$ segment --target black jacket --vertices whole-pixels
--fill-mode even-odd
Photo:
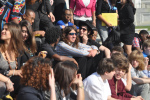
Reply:
[[[119,22],[120,30],[121,34],[132,34],[133,33],[134,35],[135,31],[135,27],[133,23],[134,21],[135,8],[129,4],[128,3],[126,4],[125,5],[122,9],[119,10]]]
[[[39,91],[32,87],[28,86],[21,88],[17,96],[17,99],[15,100],[44,100],[42,93],[42,92]]]

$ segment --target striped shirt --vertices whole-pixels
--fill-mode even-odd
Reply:
[[[93,45],[91,46],[80,43],[79,42],[79,47],[77,48],[71,46],[62,41],[60,41],[57,45],[55,49],[58,55],[61,55],[71,57],[81,57],[86,56],[90,53],[87,51],[95,49],[98,50],[98,48],[97,47]]]

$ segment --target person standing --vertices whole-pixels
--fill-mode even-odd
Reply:
[[[120,1],[122,5],[122,6],[119,11],[118,13],[119,15],[119,23],[121,36],[120,37],[121,42],[125,43],[124,44],[125,52],[127,53],[128,57],[132,51],[132,42],[134,38],[135,28],[134,23],[133,25],[134,19],[135,9],[133,4],[132,1],[133,0],[120,0]]]

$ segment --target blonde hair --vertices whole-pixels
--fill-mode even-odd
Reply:
[[[144,70],[145,65],[144,61],[145,62],[144,56],[143,55],[140,51],[136,50],[132,51],[133,52],[129,55],[129,59],[130,63],[134,60],[138,61],[139,62],[139,66],[135,69],[140,70]]]

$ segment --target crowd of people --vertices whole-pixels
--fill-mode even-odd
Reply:
[[[149,100],[150,96],[150,65],[149,61],[150,55],[150,38],[149,34],[146,30],[142,30],[138,33],[135,33],[134,19],[134,15],[136,12],[132,0],[0,0],[0,78],[0,100],[74,100]],[[118,18],[118,26],[114,26],[101,15],[104,13],[116,13]],[[119,39],[116,41],[116,33],[115,29],[119,29]],[[102,41],[102,45],[96,41],[98,34]],[[121,46],[121,41],[125,45]],[[101,25],[105,22],[105,26]]]

